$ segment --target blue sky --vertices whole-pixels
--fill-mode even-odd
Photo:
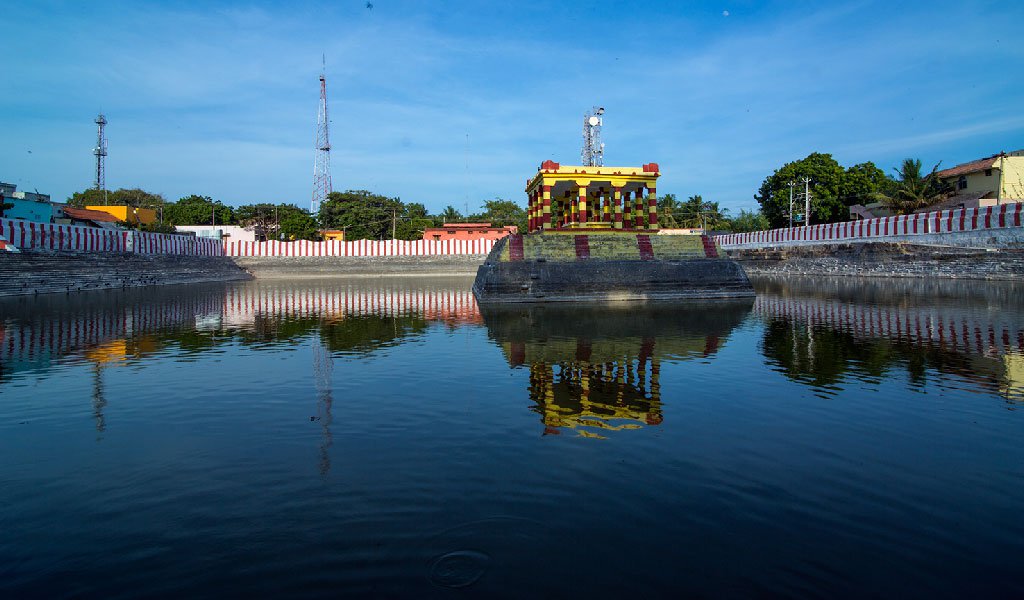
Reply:
[[[524,184],[544,159],[578,164],[583,113],[593,105],[605,106],[606,165],[634,165],[654,161],[662,166],[659,193],[700,194],[734,211],[757,207],[752,197],[763,179],[782,164],[816,151],[832,153],[843,166],[871,160],[888,172],[906,156],[949,166],[1000,151],[1024,148],[1024,37],[1024,4],[1011,2],[588,2],[420,2],[340,0],[304,3],[102,2],[14,2],[5,3],[0,70],[0,179],[62,199],[92,184],[96,113],[102,110],[108,118],[107,188],[141,187],[173,199],[196,192],[233,204],[285,201],[309,207],[321,53],[326,55],[335,189],[367,189],[440,210],[448,204],[476,209],[483,200],[501,196],[525,203]]]

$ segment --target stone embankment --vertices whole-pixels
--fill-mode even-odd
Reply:
[[[479,267],[484,261],[486,255],[438,255],[428,256],[341,257],[337,256],[269,257],[232,257],[236,264],[249,272],[258,279],[310,279],[344,277],[430,276],[449,275],[475,275]]]
[[[1024,279],[1024,249],[1006,248],[972,248],[920,245],[905,243],[878,242],[874,243],[853,243],[729,250],[727,254],[741,264],[749,275],[775,274],[784,275],[846,276],[869,277],[921,277],[930,278],[1011,280]]]
[[[153,255],[118,253],[54,252],[25,250],[19,253],[0,252],[0,296],[12,296],[106,289],[114,289],[161,285],[249,280],[253,277],[237,266],[230,258],[213,256]]]

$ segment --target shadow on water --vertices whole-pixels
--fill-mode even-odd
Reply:
[[[713,355],[722,347],[732,330],[742,322],[752,308],[753,299],[709,303],[689,303],[681,305],[644,305],[628,304],[593,306],[484,306],[481,310],[490,338],[499,345],[511,367],[528,367],[530,371],[529,393],[532,410],[540,415],[546,435],[572,430],[584,437],[603,437],[605,432],[659,425],[663,420],[660,384],[661,363],[665,360],[686,360]]]
[[[838,385],[848,380],[878,382],[893,372],[904,371],[913,386],[923,387],[935,372],[953,376],[971,388],[1002,395],[1013,407],[1024,398],[1024,283],[909,279],[793,278],[760,278],[753,279],[758,293],[753,312],[765,321],[761,350],[771,366],[791,379],[815,387],[825,395],[833,393]]]

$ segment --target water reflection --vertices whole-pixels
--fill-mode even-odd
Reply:
[[[818,278],[760,278],[755,281],[759,292],[753,311],[766,321],[762,344],[763,354],[777,369],[791,379],[809,384],[829,395],[836,385],[848,379],[879,382],[888,372],[903,369],[914,386],[923,386],[934,371],[952,376],[970,388],[997,393],[1013,403],[1024,399],[1024,306],[1020,300],[1024,285],[1008,282],[897,280],[861,280]]]
[[[602,438],[607,432],[660,425],[663,420],[660,378],[662,361],[709,357],[720,349],[731,332],[751,310],[752,300],[688,304],[676,306],[647,306],[627,305],[583,308],[574,306],[488,307],[482,309],[489,336],[499,344],[510,366],[530,368],[529,393],[532,410],[540,415],[545,435],[571,430],[581,436]]]

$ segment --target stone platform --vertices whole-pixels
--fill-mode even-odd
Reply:
[[[661,236],[651,233],[574,231],[537,233],[507,237],[497,243],[478,272],[473,288],[474,293],[480,303],[537,303],[585,301],[589,302],[737,298],[754,296],[754,291],[742,267],[725,256],[709,237],[703,236]]]

